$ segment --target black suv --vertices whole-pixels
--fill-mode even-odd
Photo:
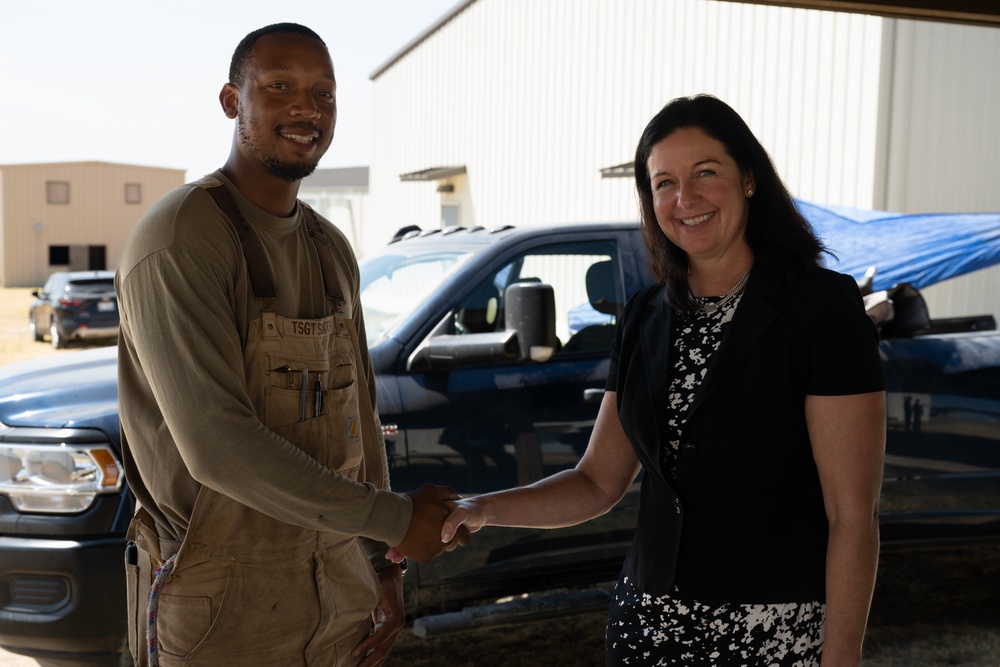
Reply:
[[[58,272],[51,274],[42,290],[31,292],[34,297],[29,309],[29,327],[32,338],[38,342],[44,341],[45,331],[49,333],[53,347],[59,349],[65,348],[68,342],[77,340],[107,339],[112,340],[117,337],[119,326],[119,315],[114,287],[114,273],[109,271],[86,271],[82,272]]]

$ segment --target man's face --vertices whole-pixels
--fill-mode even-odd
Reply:
[[[273,33],[261,37],[254,46],[240,89],[238,109],[238,147],[249,159],[262,165],[267,171],[287,181],[297,181],[312,173],[331,143],[336,122],[336,85],[332,62],[323,44],[314,38],[294,33]]]

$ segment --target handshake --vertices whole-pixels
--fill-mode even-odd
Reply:
[[[470,528],[465,525],[468,512],[467,505],[475,505],[475,501],[463,500],[452,488],[425,484],[418,489],[405,494],[411,499],[413,510],[411,522],[403,541],[394,547],[390,548],[385,557],[397,564],[407,557],[418,562],[426,562],[445,551],[452,551],[458,546],[467,546],[470,542]],[[481,527],[472,520],[473,532]],[[460,510],[455,516],[451,516],[456,509]]]

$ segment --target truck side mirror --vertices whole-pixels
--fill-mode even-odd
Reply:
[[[458,367],[497,362],[545,362],[557,351],[558,340],[555,334],[555,316],[554,293],[550,285],[539,283],[516,283],[506,288],[505,295],[505,330],[495,332],[462,334],[458,335],[446,333],[451,316],[450,312],[407,359],[407,371],[443,371]]]
[[[505,330],[516,332],[519,346],[519,361],[544,362],[551,358],[558,348],[558,340],[555,333],[555,313],[554,290],[549,284],[533,283],[515,283],[507,287],[504,300],[505,306]]]

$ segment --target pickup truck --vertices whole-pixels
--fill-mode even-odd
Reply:
[[[525,484],[574,465],[585,449],[603,393],[615,321],[628,297],[652,280],[635,222],[585,224],[545,228],[453,228],[404,234],[361,263],[362,299],[392,482],[396,490],[412,490],[424,483],[447,484],[464,495]],[[124,534],[134,506],[121,470],[114,347],[13,364],[0,370],[0,566],[0,647],[49,660],[100,659],[114,665],[125,641]],[[881,512],[883,546],[905,548],[1000,539],[1000,335],[991,316],[936,321],[927,317],[919,293],[903,284],[883,295],[893,303],[895,317],[882,325],[881,351],[888,385],[887,455]],[[583,525],[559,530],[486,530],[476,534],[472,544],[426,564],[412,564],[404,582],[409,613],[415,616],[520,593],[594,584],[616,579],[633,529],[638,501],[637,484],[610,513]]]

